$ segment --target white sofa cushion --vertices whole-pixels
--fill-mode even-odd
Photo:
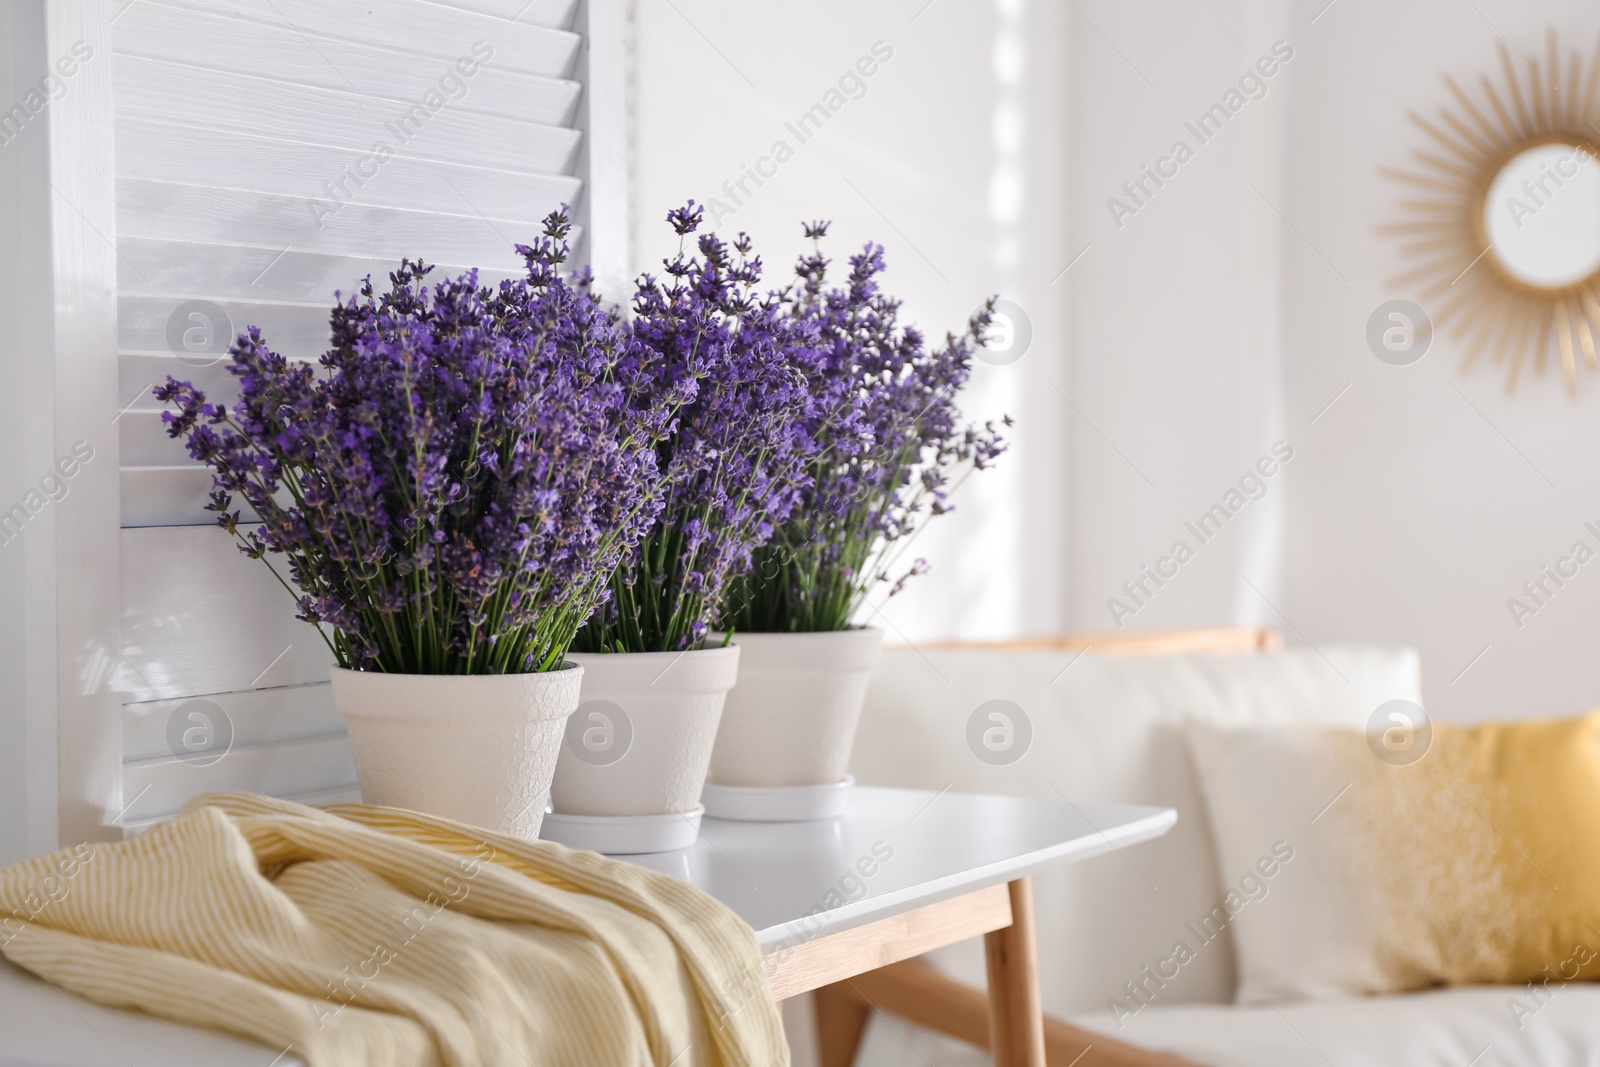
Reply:
[[[1182,1056],[1206,1067],[1592,1067],[1600,1040],[1600,986],[1576,984],[1559,988],[1537,1014],[1512,1016],[1509,1003],[1532,1004],[1528,991],[1511,987],[1481,987],[1322,1002],[1266,1006],[1187,1005],[1151,1008],[1120,1030],[1105,1012],[1069,1017],[1071,1024],[1125,1041]],[[992,1062],[986,1054],[908,1025],[874,1020],[856,1067],[979,1067]]]
[[[1177,826],[1165,838],[1087,863],[1053,867],[1035,878],[1041,981],[1046,1011],[1058,1015],[1099,1010],[1168,954],[1189,923],[1209,914],[1243,872],[1219,872],[1182,728],[1190,720],[1226,725],[1310,722],[1363,726],[1377,705],[1399,697],[1421,703],[1418,660],[1413,650],[1362,646],[1258,654],[1132,657],[1004,651],[888,649],[874,676],[851,764],[859,780],[869,784],[993,793],[1080,802],[1129,802],[1172,806],[1180,812]],[[1156,992],[1154,1003],[1225,1002],[1234,996],[1236,980],[1232,939],[1226,929]],[[1010,700],[1027,717],[1033,738],[1024,756],[1006,766],[984,762],[968,744],[969,721],[980,704]],[[981,950],[971,944],[941,953],[939,962],[967,981],[982,983]]]
[[[1591,1067],[1600,1044],[1600,987],[1590,984],[1560,986],[1537,1013],[1527,1014],[1534,1001],[1525,988],[1493,986],[1428,991],[1400,995],[1276,1005],[1152,1007],[1118,1029],[1108,1013],[1074,1017],[1069,1021],[1145,1047],[1174,1053],[1213,1067]],[[1511,1004],[1525,1005],[1515,1015]]]
[[[303,1067],[304,1061],[292,1053],[260,1045],[223,1032],[185,1026],[136,1011],[107,1007],[63,990],[0,957],[0,1067],[192,1067]]]

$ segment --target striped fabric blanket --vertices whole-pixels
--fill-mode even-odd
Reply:
[[[133,1008],[182,1023],[231,1031],[316,1067],[530,1064],[581,1067],[787,1065],[788,1051],[752,931],[723,905],[685,882],[595,854],[499,835],[416,813],[355,804],[315,809],[252,794],[217,794],[193,799],[180,817],[121,843],[77,846],[0,869],[0,951],[11,960],[59,987],[108,1005]]]

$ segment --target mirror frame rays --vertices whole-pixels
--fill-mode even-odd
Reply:
[[[1399,239],[1399,251],[1419,264],[1385,282],[1392,288],[1422,287],[1416,296],[1437,324],[1465,346],[1459,370],[1464,376],[1485,351],[1506,370],[1506,392],[1512,392],[1527,364],[1541,375],[1552,352],[1558,354],[1568,395],[1577,396],[1577,355],[1594,371],[1600,342],[1600,269],[1565,287],[1542,288],[1517,278],[1488,241],[1484,203],[1500,170],[1522,152],[1547,144],[1567,144],[1600,157],[1600,113],[1595,104],[1600,85],[1600,40],[1587,63],[1574,49],[1563,63],[1556,33],[1549,32],[1544,62],[1522,54],[1527,68],[1520,78],[1504,40],[1498,44],[1501,83],[1480,75],[1481,101],[1476,103],[1448,74],[1442,76],[1454,103],[1441,108],[1436,122],[1409,111],[1407,116],[1431,138],[1430,146],[1413,150],[1420,170],[1380,169],[1384,176],[1407,187],[1398,204],[1404,220],[1378,227],[1380,233]]]

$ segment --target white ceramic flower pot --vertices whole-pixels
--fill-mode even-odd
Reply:
[[[332,669],[334,703],[346,723],[364,803],[414,810],[529,839],[538,837],[567,717],[578,706],[584,670],[569,662],[560,670],[538,673],[478,676],[392,674]]]
[[[881,655],[883,632],[875,627],[833,632],[801,633],[737,633],[733,642],[741,651],[739,679],[728,697],[708,779],[719,786],[764,787],[829,786],[844,780],[871,673]]]
[[[643,816],[696,813],[726,695],[735,682],[740,662],[740,648],[726,647],[676,653],[572,654],[569,658],[584,667],[581,701],[567,729],[551,791],[554,812],[572,816]]]

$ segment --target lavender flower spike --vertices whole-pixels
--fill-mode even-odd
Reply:
[[[586,277],[563,280],[569,226],[564,209],[548,216],[542,236],[522,252],[530,266],[528,279],[480,288],[474,272],[427,287],[427,265],[405,260],[379,297],[370,282],[331,313],[331,345],[318,368],[277,355],[253,326],[230,350],[241,396],[231,407],[211,402],[191,384],[170,379],[155,395],[177,408],[164,414],[170,436],[186,438],[190,455],[213,468],[212,509],[248,556],[268,561],[281,555],[303,620],[317,626],[341,667],[430,674],[500,674],[557,669],[578,629],[609,593],[607,582],[655,523],[664,499],[656,449],[671,421],[672,399],[644,388],[658,361],[590,291]]]

